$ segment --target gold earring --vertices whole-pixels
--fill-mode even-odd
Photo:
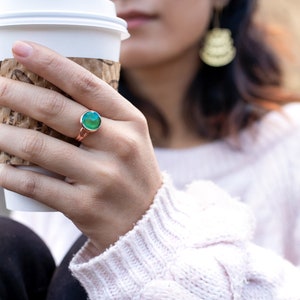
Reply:
[[[236,50],[233,44],[233,40],[231,36],[231,33],[229,29],[224,29],[220,28],[219,23],[219,11],[215,11],[214,28],[207,32],[206,36],[205,36],[203,48],[200,50],[199,54],[203,62],[208,65],[214,67],[221,67],[226,65],[230,63],[234,58],[236,54]]]

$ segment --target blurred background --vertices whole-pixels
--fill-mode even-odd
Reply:
[[[285,81],[287,86],[300,93],[300,16],[300,0],[258,0],[259,6],[257,17],[258,21],[272,24],[274,29],[274,41],[282,52],[281,58],[284,69],[286,72],[286,76]]]
[[[300,14],[300,0],[258,0],[259,5],[259,9],[256,17],[258,22],[267,23],[272,24],[271,29],[270,44],[276,48],[282,53],[280,57],[282,65],[285,71],[285,82],[288,87],[300,93]],[[5,208],[3,197],[3,192],[0,188],[0,214],[8,215],[8,212]]]

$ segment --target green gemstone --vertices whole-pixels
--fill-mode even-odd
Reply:
[[[85,113],[84,113],[81,118],[81,123],[84,128],[90,131],[94,131],[98,130],[101,124],[101,118],[99,114],[97,112],[93,111],[89,111]]]

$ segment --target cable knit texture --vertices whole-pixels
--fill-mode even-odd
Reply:
[[[73,273],[88,291],[90,299],[195,299],[300,300],[299,270],[288,263],[284,262],[269,250],[265,250],[248,243],[253,231],[255,243],[273,251],[296,264],[300,263],[300,104],[290,104],[283,108],[283,113],[275,112],[270,113],[262,120],[240,134],[239,148],[233,139],[222,140],[189,149],[174,150],[170,149],[155,149],[161,169],[169,174],[172,182],[167,180],[158,193],[151,208],[133,229],[101,255],[97,256],[92,244],[88,242],[74,258],[70,266]],[[37,231],[51,248],[58,262],[63,254],[62,248],[57,249],[57,236],[64,240],[69,240],[79,233],[75,229],[71,235],[72,223],[61,215],[50,213],[18,213],[13,216]],[[257,225],[254,229],[252,217],[242,203],[247,203],[254,213]],[[207,181],[212,181],[229,193],[234,200]],[[43,227],[43,223],[52,225]]]
[[[243,131],[239,137],[239,145],[233,140],[218,141],[189,149],[176,150],[156,149],[156,153],[161,169],[167,171],[172,178],[175,186],[182,191],[188,184],[196,179],[203,179],[212,181],[225,190],[232,196],[249,205],[253,211],[256,219],[256,229],[253,240],[259,245],[272,250],[296,264],[300,266],[300,170],[300,105],[295,103],[285,106],[282,112],[272,112],[251,128]]]
[[[187,149],[155,149],[161,170],[168,173],[177,189],[183,190],[195,180],[203,179],[212,181],[225,190],[233,197],[249,205],[254,212],[257,224],[254,239],[255,243],[276,252],[296,264],[300,265],[300,171],[300,104],[288,104],[284,109],[283,113],[274,112],[270,113],[262,120],[249,129],[243,131],[240,136],[240,147],[236,147],[232,140],[218,141]],[[13,217],[35,230],[45,241],[52,251],[58,264],[69,247],[70,242],[74,241],[80,233],[69,220],[59,213],[42,213],[14,212]]]
[[[92,244],[88,241],[71,262],[70,267],[73,273],[80,281],[88,292],[90,299],[225,299],[300,299],[300,285],[295,281],[289,282],[295,278],[300,281],[300,272],[294,267],[268,251],[264,250],[252,245],[248,241],[252,234],[254,228],[252,215],[246,206],[232,199],[224,192],[211,183],[207,182],[196,182],[190,188],[190,192],[184,193],[174,190],[171,183],[167,180],[156,197],[152,206],[144,217],[136,225],[133,230],[129,232],[102,254],[98,257]],[[192,195],[197,192],[197,198]],[[284,286],[289,283],[288,289]]]

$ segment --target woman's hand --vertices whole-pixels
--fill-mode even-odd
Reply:
[[[72,220],[81,231],[89,237],[100,251],[107,247],[132,228],[150,206],[157,191],[161,184],[161,176],[152,147],[145,118],[137,109],[106,83],[78,65],[46,48],[33,43],[16,42],[13,48],[14,57],[28,69],[49,81],[72,97],[75,102],[54,91],[4,78],[0,78],[0,106],[5,106],[41,121],[64,135],[75,138],[80,130],[80,117],[86,110],[94,110],[100,113],[102,117],[101,129],[87,136],[82,142],[80,148],[36,131],[0,124],[0,149],[11,154],[22,158],[66,177],[65,181],[52,178],[39,174],[22,170],[3,164],[0,169],[0,186],[35,199],[63,213]]]

